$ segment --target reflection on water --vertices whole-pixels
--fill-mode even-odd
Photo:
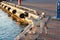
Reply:
[[[7,15],[7,13],[3,12],[0,8],[0,40],[14,40],[15,37],[21,32],[22,28],[21,26],[16,25],[16,22],[12,21]]]

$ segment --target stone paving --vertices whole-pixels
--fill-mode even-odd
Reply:
[[[49,24],[48,22],[48,34],[47,35],[43,34],[45,33],[41,34],[40,33],[39,27],[37,27],[36,34],[27,34],[27,36],[23,37],[24,39],[22,40],[60,40],[60,21],[52,20],[51,20]]]

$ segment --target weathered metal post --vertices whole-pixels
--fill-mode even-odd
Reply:
[[[59,18],[60,20],[60,0],[58,0],[57,3],[57,18]]]
[[[18,0],[18,5],[21,5],[21,1],[23,0]]]

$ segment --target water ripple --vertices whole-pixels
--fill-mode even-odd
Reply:
[[[22,29],[21,25],[20,28],[17,24],[16,26],[16,22],[12,21],[7,15],[7,13],[3,12],[0,8],[0,40],[14,40],[15,37],[17,37],[15,36],[19,34]]]

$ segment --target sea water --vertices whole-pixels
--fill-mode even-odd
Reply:
[[[18,26],[15,21],[11,20],[10,17],[8,17],[7,13],[6,13],[0,9],[0,40],[14,40],[19,33],[20,33],[22,29],[22,25]]]

